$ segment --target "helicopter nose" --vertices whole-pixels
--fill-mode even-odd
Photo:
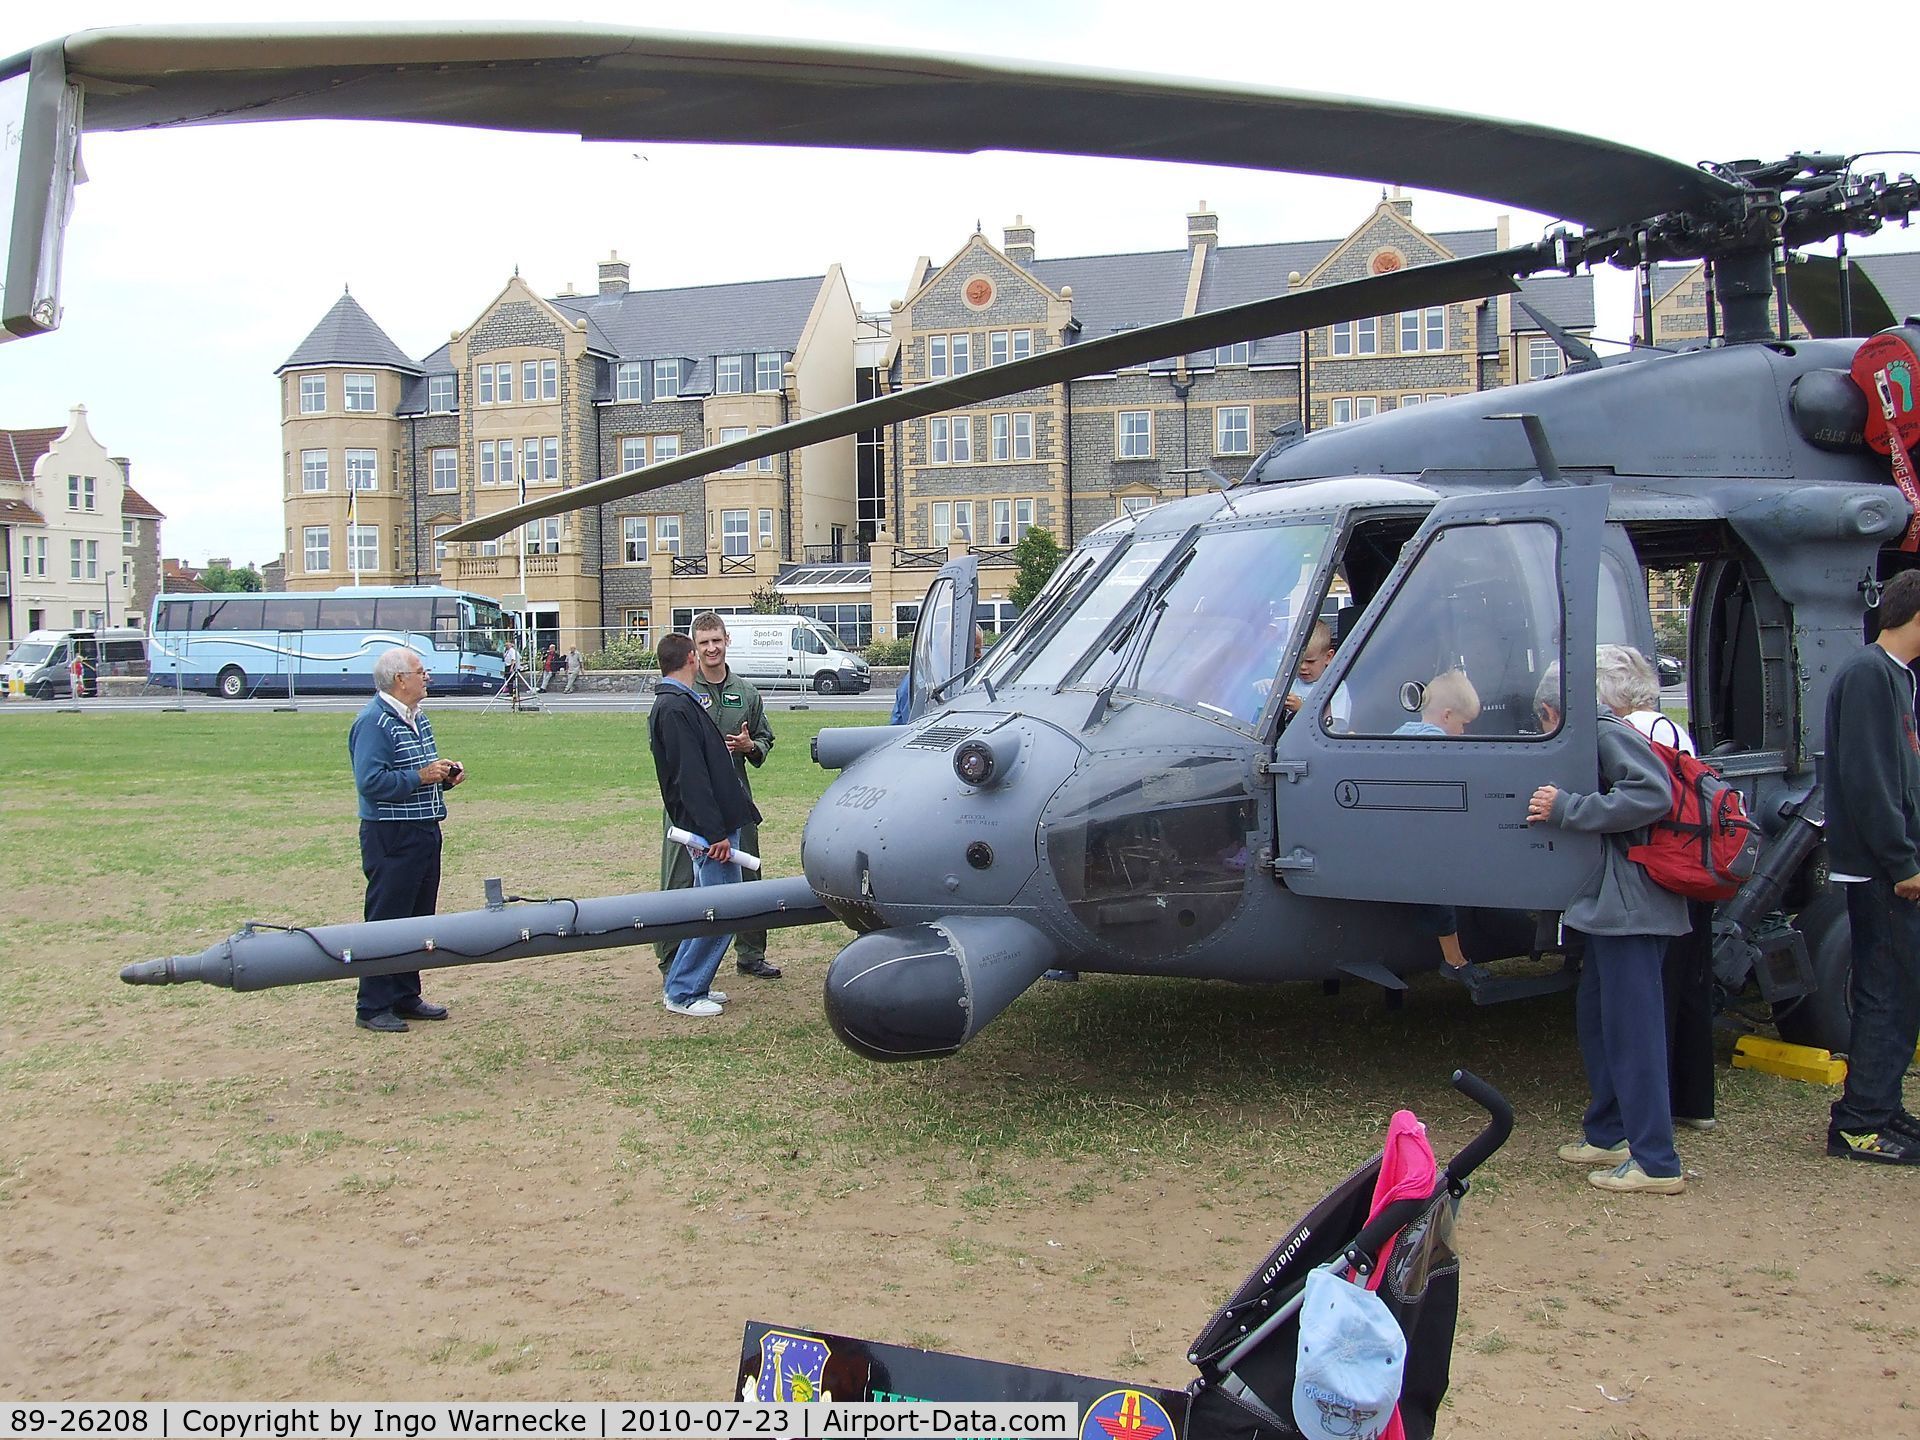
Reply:
[[[934,922],[872,932],[853,940],[830,965],[825,987],[826,1013],[834,1031],[850,1049],[871,1060],[894,1061],[935,1058],[955,1053],[1054,963],[1057,950],[1045,936],[1021,920],[1000,916],[954,916]]]

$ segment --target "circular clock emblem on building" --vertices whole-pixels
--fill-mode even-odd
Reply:
[[[1406,262],[1403,254],[1396,249],[1384,248],[1373,254],[1369,262],[1369,272],[1376,275],[1391,273],[1404,268]]]
[[[965,284],[962,292],[965,303],[975,309],[984,309],[992,303],[995,295],[995,286],[989,278],[983,275],[978,275],[969,279]]]

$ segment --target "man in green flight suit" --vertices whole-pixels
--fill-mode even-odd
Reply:
[[[692,632],[697,660],[693,688],[723,735],[741,783],[751,801],[752,793],[746,765],[762,766],[775,743],[761,696],[752,684],[731,672],[726,660],[730,636],[722,616],[707,611],[694,619]],[[737,968],[741,975],[764,979],[780,979],[782,970],[766,960],[766,931],[741,931],[734,937]],[[659,887],[664,890],[693,887],[692,859],[685,846],[666,840],[663,835]],[[748,824],[740,830],[739,847],[750,854],[760,854],[758,825]],[[676,946],[662,942],[654,946],[662,972],[670,965]]]

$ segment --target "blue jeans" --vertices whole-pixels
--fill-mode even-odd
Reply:
[[[677,1004],[685,1004],[706,995],[732,937],[728,932],[717,935],[680,940],[666,977],[665,992],[667,999]],[[740,882],[742,877],[739,865],[731,861],[722,864],[703,854],[694,854],[694,888]],[[740,833],[737,829],[727,838],[735,848],[740,844]]]
[[[1610,1149],[1625,1139],[1642,1170],[1652,1177],[1677,1177],[1682,1171],[1674,1145],[1669,1098],[1662,973],[1666,936],[1588,935],[1576,1004],[1578,1038],[1592,1098],[1583,1118],[1584,1137],[1593,1145]]]
[[[1901,1109],[1903,1077],[1920,1041],[1920,906],[1895,896],[1892,882],[1878,877],[1845,885],[1852,944],[1851,1000],[1852,1022],[1848,1054],[1848,1071],[1842,1095],[1831,1110],[1833,1125],[1848,1132],[1869,1132],[1881,1128]]]

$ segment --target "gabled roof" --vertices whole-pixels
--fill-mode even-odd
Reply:
[[[1691,263],[1656,263],[1653,268],[1652,291],[1655,303],[1662,301],[1680,284],[1702,268],[1699,262]],[[1637,320],[1637,305],[1636,301],[1636,324]]]
[[[420,368],[393,342],[349,293],[345,293],[275,373],[280,375],[290,369],[321,365],[355,364],[389,369],[408,374],[420,374]]]
[[[0,524],[45,525],[45,519],[37,510],[23,501],[0,498]]]
[[[1590,276],[1549,275],[1523,279],[1519,296],[1547,319],[1569,329],[1591,328],[1596,321],[1592,281]],[[1539,333],[1539,327],[1516,305],[1513,310],[1512,329],[1517,332],[1528,331]]]
[[[1182,314],[1190,268],[1189,253],[1181,250],[1035,260],[1026,270],[1056,294],[1066,287],[1072,287],[1072,313],[1080,325],[1079,338],[1091,340],[1177,318]]]
[[[24,484],[32,484],[34,467],[64,432],[64,426],[16,430],[0,430],[0,480]]]
[[[1190,267],[1190,251],[1178,250],[1036,260],[1028,269],[1053,291],[1071,285],[1073,313],[1082,326],[1078,339],[1090,339],[1181,317]],[[1202,313],[1288,293],[1290,274],[1309,275],[1349,238],[1339,238],[1216,248],[1208,256],[1197,304]],[[1523,281],[1522,293],[1551,319],[1571,328],[1592,327],[1594,314],[1591,277],[1577,276]],[[1438,244],[1457,258],[1490,252],[1498,243],[1495,229],[1426,232]],[[1257,339],[1250,348],[1250,364],[1298,364],[1301,338],[1295,333]],[[1156,362],[1150,369],[1172,369],[1174,360]],[[1532,327],[1521,313],[1516,326]],[[1212,356],[1200,356],[1201,364],[1211,364]]]
[[[548,302],[565,313],[588,319],[589,344],[621,362],[683,357],[695,363],[680,379],[684,396],[712,393],[712,356],[762,352],[790,354],[795,349],[826,277],[817,275],[789,279],[732,283],[664,290],[632,290],[622,293],[553,297]]]
[[[1210,257],[1199,295],[1199,309],[1204,312],[1289,293],[1291,273],[1308,274],[1318,266],[1339,241],[1315,240],[1219,248]],[[1297,364],[1300,354],[1300,336],[1296,333],[1258,339],[1250,344],[1251,364]]]
[[[156,520],[165,518],[164,513],[160,511],[129,485],[123,488],[122,515]]]

